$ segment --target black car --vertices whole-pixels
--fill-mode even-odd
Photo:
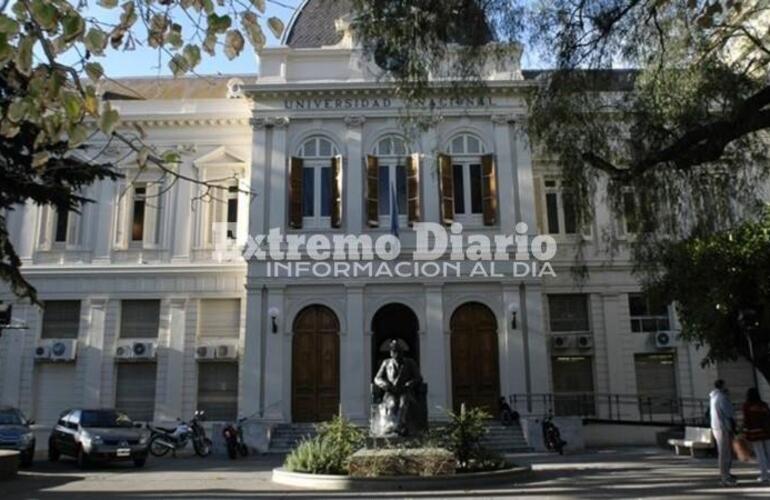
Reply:
[[[129,417],[112,409],[71,409],[61,414],[49,438],[49,460],[56,461],[62,455],[76,457],[79,468],[85,467],[89,461],[132,461],[137,468],[145,465],[149,447],[150,432],[134,425]]]
[[[35,439],[34,434],[30,427],[34,422],[26,419],[20,410],[10,407],[4,406],[0,406],[0,449],[15,450],[20,452],[19,458],[21,465],[26,466],[31,465],[34,457],[35,445]]]

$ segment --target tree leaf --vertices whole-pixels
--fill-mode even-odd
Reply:
[[[181,157],[179,152],[172,150],[168,150],[163,152],[161,156],[164,163],[177,163],[181,162]]]
[[[21,99],[17,98],[8,107],[6,118],[15,123],[18,123],[24,119],[27,111],[27,106],[25,102]]]
[[[231,60],[238,56],[241,52],[244,46],[244,39],[239,30],[231,30],[227,32],[225,39],[224,53],[230,61]]]
[[[266,9],[265,0],[251,0],[251,4],[261,13],[264,14]]]
[[[118,4],[118,0],[98,0],[98,5],[106,9],[111,9],[117,6]]]
[[[281,38],[282,34],[284,30],[284,23],[279,18],[275,17],[270,17],[267,22],[268,26],[273,34],[277,38]]]
[[[31,167],[36,168],[42,167],[47,164],[50,158],[50,153],[47,151],[36,152],[32,157]]]
[[[171,59],[168,64],[168,66],[172,73],[176,77],[185,74],[189,69],[189,64],[187,60],[183,55],[179,54],[175,54]]]
[[[13,57],[14,51],[13,47],[8,43],[7,37],[5,33],[0,33],[0,65],[2,65]]]
[[[60,99],[68,120],[71,122],[75,122],[81,120],[83,109],[83,103],[80,94],[73,91],[63,90],[60,94]]]
[[[85,31],[85,22],[81,16],[76,12],[73,11],[64,16],[61,23],[63,29],[62,38],[66,43],[70,43],[79,38]]]
[[[55,29],[57,25],[59,14],[58,8],[50,2],[43,0],[33,0],[30,4],[30,9],[35,20],[45,31],[51,31]]]
[[[118,111],[112,109],[110,103],[107,102],[99,117],[98,126],[101,131],[106,135],[112,135],[119,121],[119,115]]]
[[[24,75],[30,75],[32,66],[32,60],[33,50],[36,40],[36,39],[30,36],[22,36],[17,48],[17,51],[14,59],[17,70]]]
[[[243,13],[242,20],[242,26],[245,33],[250,42],[257,51],[266,45],[266,40],[262,29],[255,14],[251,12]]]
[[[207,16],[208,26],[207,32],[217,34],[226,32],[230,27],[232,22],[230,16],[226,15],[222,16],[218,16],[216,13],[212,13]]]
[[[96,62],[92,62],[85,64],[84,68],[87,75],[91,80],[95,82],[99,80],[104,75],[104,71],[102,65]]]
[[[88,129],[80,123],[75,123],[70,126],[68,133],[69,146],[72,148],[77,146],[83,143],[87,140],[88,136]]]
[[[108,40],[108,36],[106,32],[97,27],[92,27],[85,36],[83,42],[86,48],[92,53],[96,55],[103,55],[104,49],[106,48]]]
[[[189,67],[192,69],[196,67],[200,63],[201,59],[201,53],[200,49],[197,45],[189,44],[184,47],[183,54],[188,63]]]
[[[216,46],[217,38],[215,34],[209,33],[205,38],[202,47],[203,49],[208,55],[213,56],[216,54]]]
[[[11,18],[3,14],[0,14],[0,34],[4,34],[10,36],[17,34],[19,31],[19,23]]]

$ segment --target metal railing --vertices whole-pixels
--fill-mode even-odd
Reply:
[[[521,393],[508,396],[509,405],[521,414],[534,415],[544,415],[550,413],[556,416],[575,416],[614,421],[622,421],[700,425],[704,422],[709,405],[707,399],[691,398],[674,398],[628,394],[592,393],[535,393],[529,394]]]

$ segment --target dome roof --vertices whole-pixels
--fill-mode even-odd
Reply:
[[[351,0],[305,0],[302,4],[298,7],[290,21],[282,43],[292,48],[318,48],[324,46],[336,45],[343,39],[343,33],[337,31],[335,21],[352,12],[353,5]],[[494,36],[490,27],[484,20],[478,20],[478,29],[465,33],[474,37],[481,36],[485,42],[493,41]]]
[[[343,39],[343,33],[336,31],[335,21],[352,11],[352,2],[348,0],[306,0],[297,9],[289,24],[284,41],[285,45],[294,48],[317,48],[322,46],[335,45]]]

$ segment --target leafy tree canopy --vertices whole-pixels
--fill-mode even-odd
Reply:
[[[82,195],[84,188],[99,179],[116,179],[121,175],[112,165],[99,161],[98,155],[73,154],[89,142],[113,140],[135,155],[140,168],[152,164],[165,175],[188,181],[203,183],[191,178],[184,178],[169,166],[180,160],[175,150],[159,151],[144,142],[144,131],[121,128],[119,112],[98,96],[97,85],[108,78],[99,60],[105,57],[119,57],[119,52],[133,50],[138,44],[154,48],[167,59],[170,71],[176,76],[195,71],[202,58],[214,56],[220,52],[230,59],[237,57],[249,46],[258,51],[267,43],[263,27],[279,37],[285,27],[280,19],[266,16],[266,0],[128,0],[97,0],[100,8],[118,11],[115,22],[107,22],[90,14],[85,0],[75,3],[65,0],[0,0],[0,215],[0,279],[9,283],[14,294],[36,300],[35,290],[19,271],[20,261],[8,235],[7,213],[28,199],[39,205],[52,205],[61,210],[77,211],[82,204],[90,201]]]

